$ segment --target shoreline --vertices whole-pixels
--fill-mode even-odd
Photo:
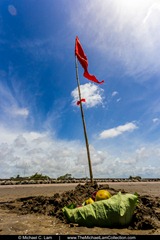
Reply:
[[[47,178],[49,179],[32,179],[28,178],[16,179],[12,178],[10,179],[0,179],[0,186],[7,185],[31,185],[42,184],[40,185],[47,184],[76,184],[90,182],[90,179],[88,178],[75,179],[75,178],[59,180],[55,179]],[[94,182],[101,183],[126,183],[139,182],[143,183],[150,182],[160,182],[160,178],[146,178],[136,177],[133,177],[129,178],[108,178],[104,179],[94,178]]]
[[[64,185],[69,186],[75,186],[79,184],[84,184],[87,182],[79,182],[73,183],[67,182],[65,183],[41,183],[29,184],[31,183],[25,184],[18,184],[4,185],[0,185],[0,188],[9,188],[16,187],[14,188],[25,187],[23,186],[28,187],[36,187],[53,186],[57,187],[66,186]],[[121,184],[126,185],[130,185],[128,184],[132,185],[143,184],[141,185],[146,184],[160,184],[160,180],[156,181],[141,181],[133,182],[135,181],[131,182],[132,181],[125,182],[121,181],[123,182],[111,182],[113,181],[109,182],[108,181],[104,182],[97,182],[98,184],[105,185],[105,184],[112,185],[112,184],[115,185]]]

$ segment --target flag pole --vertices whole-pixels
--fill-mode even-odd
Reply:
[[[88,139],[87,134],[85,121],[83,108],[82,106],[81,97],[80,84],[78,72],[78,65],[77,58],[75,55],[75,60],[76,72],[76,76],[78,89],[79,99],[81,114],[83,126],[84,133],[86,146],[88,160],[89,170],[91,183],[93,183],[93,177],[92,168],[90,154]]]

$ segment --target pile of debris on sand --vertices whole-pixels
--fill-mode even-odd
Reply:
[[[92,185],[90,182],[85,184],[78,184],[74,190],[67,191],[61,194],[57,193],[50,197],[41,196],[33,197],[29,197],[17,199],[15,202],[10,203],[6,203],[1,206],[1,208],[8,209],[17,213],[26,214],[43,214],[57,217],[61,222],[67,223],[66,219],[62,211],[63,207],[73,203],[77,206],[81,206],[84,201],[88,198],[92,196],[93,192],[97,191],[101,189],[105,189],[111,193],[111,195],[117,194],[120,190],[122,194],[127,192],[121,189],[117,190],[110,188],[107,184],[99,185],[95,182]],[[144,230],[151,229],[155,229],[160,226],[157,225],[160,219],[160,213],[159,209],[160,205],[159,197],[143,196],[145,195],[137,197],[139,201],[137,206],[131,223],[128,228],[131,229]]]

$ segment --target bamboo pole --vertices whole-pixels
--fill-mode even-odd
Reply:
[[[78,90],[79,97],[80,107],[81,114],[83,126],[85,140],[87,153],[88,160],[89,170],[91,183],[93,183],[93,178],[92,167],[90,155],[89,145],[88,140],[86,126],[85,122],[84,113],[81,100],[80,82],[79,80],[78,69],[78,65],[77,58],[75,55],[75,61],[76,71],[76,75]]]

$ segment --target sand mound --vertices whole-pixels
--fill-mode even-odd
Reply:
[[[57,193],[50,197],[41,196],[33,197],[33,196],[25,198],[20,198],[15,201],[1,204],[1,208],[6,209],[10,209],[11,212],[15,212],[19,214],[42,214],[47,215],[54,216],[61,220],[62,222],[67,224],[66,220],[62,212],[62,208],[67,205],[73,203],[77,206],[80,206],[84,200],[92,196],[93,192],[102,189],[106,189],[113,195],[119,192],[126,193],[123,189],[116,190],[112,188],[110,188],[107,184],[103,185],[99,185],[95,182],[94,184],[88,183],[84,184],[78,184],[74,190],[68,191],[61,194]],[[141,230],[154,229],[158,228],[160,217],[160,213],[159,209],[160,205],[159,197],[152,197],[147,195],[145,196],[139,196],[139,202],[137,206],[131,223],[128,229]]]

